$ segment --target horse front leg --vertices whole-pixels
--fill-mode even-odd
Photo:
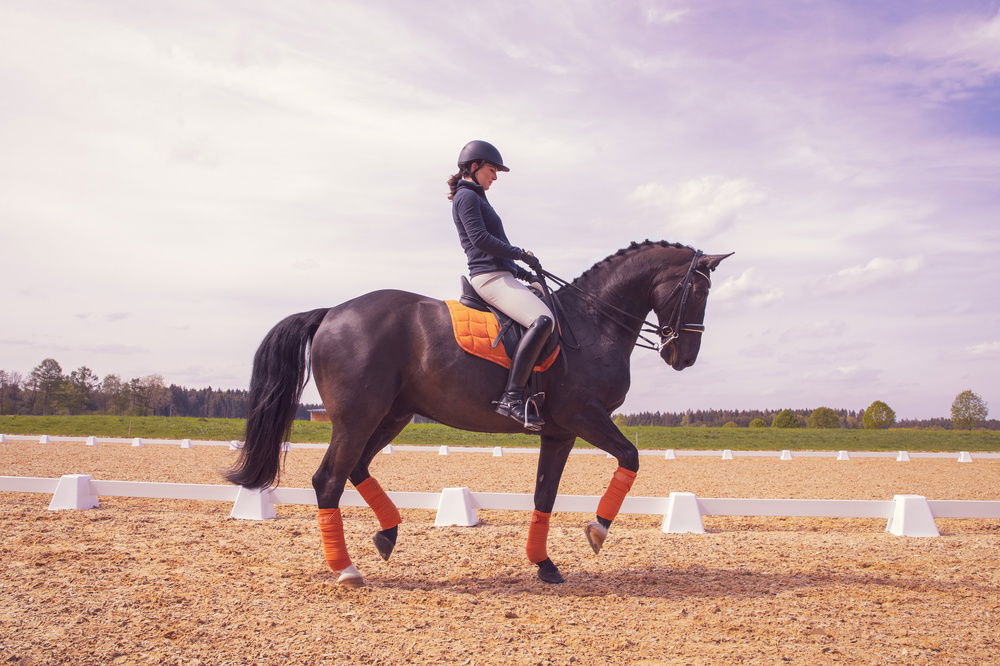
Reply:
[[[558,490],[558,486],[570,452],[576,437],[560,438],[542,435],[534,498],[535,507],[528,533],[526,552],[529,561],[537,565],[539,578],[545,583],[563,583],[565,580],[547,553],[547,541],[551,514]]]
[[[630,490],[636,477],[639,466],[637,449],[621,432],[605,412],[596,411],[588,412],[588,419],[577,429],[581,437],[598,448],[607,452],[616,458],[619,466],[615,471],[607,489],[599,501],[596,513],[596,519],[585,526],[585,534],[595,554],[599,553],[607,537],[610,526],[617,515],[627,494]]]

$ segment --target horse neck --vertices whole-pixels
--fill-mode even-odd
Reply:
[[[588,299],[569,287],[563,289],[574,294],[580,306],[574,309],[580,312],[583,325],[596,327],[609,338],[624,348],[630,350],[637,340],[644,321],[651,309],[650,296],[653,278],[663,268],[650,261],[644,261],[641,253],[621,258],[574,283],[578,288],[604,303],[611,304],[631,316],[626,316],[610,309],[596,306]],[[606,313],[598,316],[597,311]]]

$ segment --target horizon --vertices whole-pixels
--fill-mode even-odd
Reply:
[[[44,358],[125,378],[158,374],[177,386],[244,389],[254,352],[267,330],[291,313],[339,303],[378,288],[400,288],[442,299],[456,297],[465,265],[445,195],[458,151],[470,138],[491,140],[511,167],[488,191],[513,244],[533,250],[548,271],[569,278],[633,241],[665,239],[715,253],[736,252],[715,271],[698,362],[680,374],[640,349],[631,357],[632,387],[620,410],[681,412],[713,403],[769,411],[790,404],[890,404],[900,420],[942,418],[959,392],[972,389],[988,404],[1000,405],[1000,308],[992,287],[1000,281],[1000,186],[1000,1],[847,3],[644,2],[611,6],[594,1],[572,5],[515,3],[488,7],[404,3],[173,3],[152,7],[116,2],[42,4],[18,0],[0,6],[1,139],[0,255],[14,283],[5,290],[0,369],[27,374]],[[302,401],[321,402],[311,381]]]

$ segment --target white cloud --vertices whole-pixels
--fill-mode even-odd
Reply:
[[[728,278],[717,287],[713,288],[711,298],[713,303],[732,301],[748,302],[756,306],[767,305],[782,299],[783,291],[778,288],[762,285],[755,277],[755,268],[750,268],[739,275]]]
[[[646,183],[635,188],[629,195],[630,200],[655,209],[666,218],[665,227],[669,235],[684,235],[696,232],[703,236],[723,231],[733,225],[743,210],[763,200],[764,196],[755,184],[745,178],[727,179],[720,176],[711,175],[684,181],[668,186],[654,182]]]
[[[857,265],[842,269],[835,274],[825,278],[824,285],[828,290],[836,292],[852,290],[875,284],[891,284],[900,278],[912,275],[918,272],[923,268],[925,261],[922,254],[898,259],[879,257],[874,257],[866,265]]]
[[[991,356],[1000,355],[1000,340],[968,346],[969,353],[975,356]]]

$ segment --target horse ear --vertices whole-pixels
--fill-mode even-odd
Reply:
[[[734,254],[733,252],[727,254],[705,255],[699,259],[698,266],[699,268],[706,269],[710,271],[714,271],[721,261]]]

